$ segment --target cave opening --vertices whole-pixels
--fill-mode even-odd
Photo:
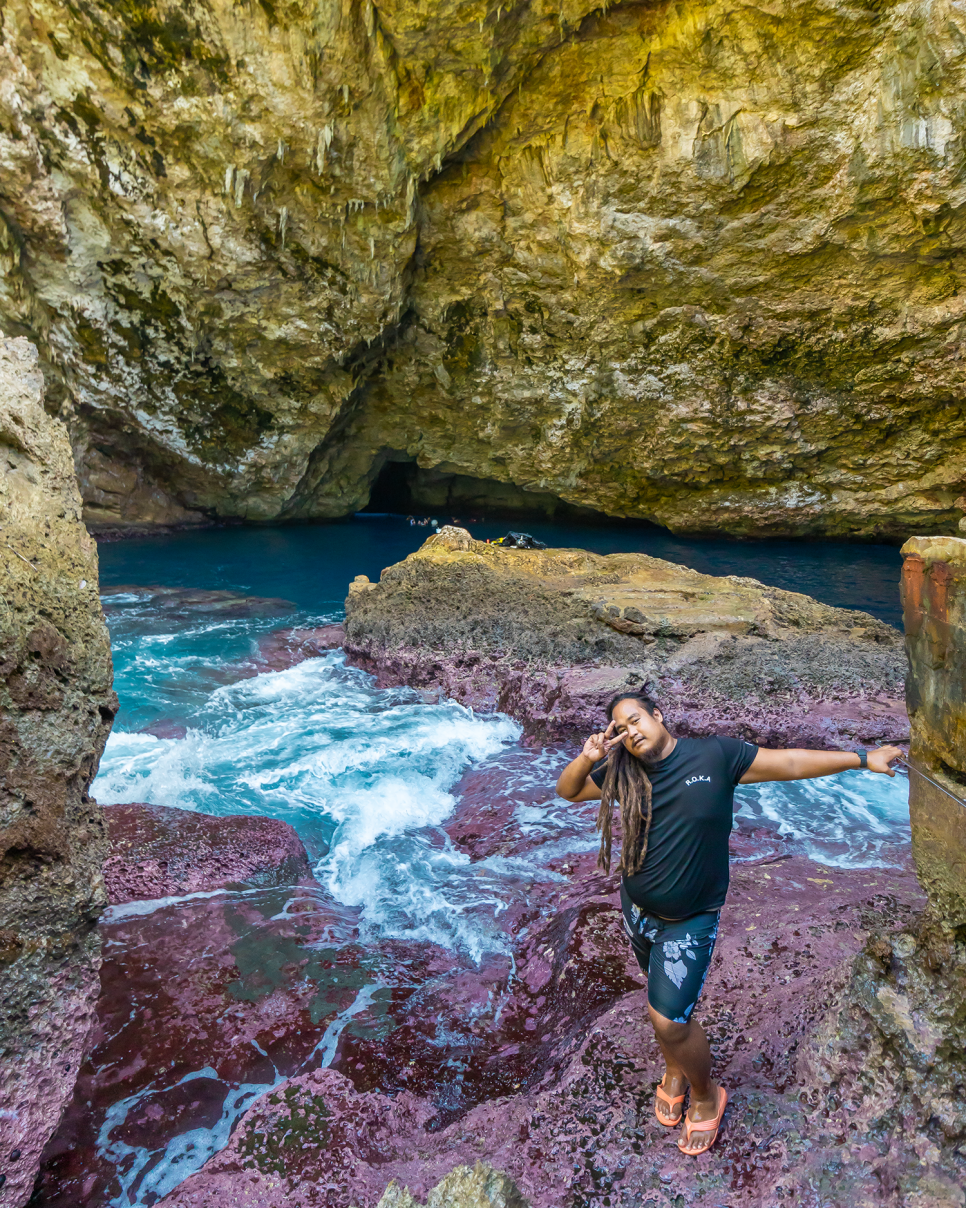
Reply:
[[[597,525],[621,525],[629,522],[582,506],[571,504],[548,492],[529,491],[511,483],[459,474],[444,467],[422,468],[413,460],[392,459],[385,462],[372,485],[369,502],[362,510],[367,513],[416,514],[435,514],[440,518],[528,520],[579,522]],[[643,520],[635,520],[633,525],[662,529]]]

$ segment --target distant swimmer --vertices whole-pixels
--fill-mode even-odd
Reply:
[[[600,799],[597,826],[602,838],[597,865],[610,871],[614,806],[620,811],[621,846],[619,866],[624,929],[647,983],[649,1016],[665,1060],[665,1073],[656,1092],[655,1113],[660,1123],[673,1128],[684,1120],[678,1146],[686,1155],[698,1156],[716,1141],[728,1098],[725,1088],[712,1079],[711,1051],[704,1030],[692,1016],[700,996],[712,956],[729,883],[729,842],[735,785],[816,778],[860,768],[894,777],[891,763],[903,754],[897,746],[885,746],[869,751],[772,750],[730,737],[676,738],[666,729],[660,708],[649,696],[629,693],[616,696],[606,708],[607,728],[587,739],[580,754],[561,773],[555,790],[571,802]],[[683,1105],[690,1088],[690,1104],[686,1114]]]

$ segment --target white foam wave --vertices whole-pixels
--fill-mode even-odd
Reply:
[[[452,701],[427,706],[408,691],[379,691],[366,674],[347,667],[339,652],[216,689],[208,695],[183,740],[114,731],[109,740],[93,792],[104,803],[139,801],[215,813],[257,812],[320,828],[329,850],[317,869],[321,881],[340,903],[361,908],[363,927],[380,934],[423,939],[464,948],[474,956],[503,942],[492,923],[507,897],[496,873],[486,872],[487,885],[437,829],[456,806],[451,790],[469,764],[493,756],[520,736],[520,727],[503,715],[479,716]]]

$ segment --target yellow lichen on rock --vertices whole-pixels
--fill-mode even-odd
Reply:
[[[482,1161],[477,1161],[473,1167],[458,1166],[442,1179],[429,1193],[423,1207],[407,1189],[394,1180],[387,1188],[376,1208],[529,1208],[528,1204],[510,1177]]]

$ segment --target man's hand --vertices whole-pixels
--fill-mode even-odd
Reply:
[[[592,735],[584,742],[581,753],[567,765],[558,779],[556,789],[558,795],[574,802],[601,798],[601,792],[590,778],[590,773],[593,768],[614,746],[623,741],[623,736],[615,733],[615,724],[612,720],[606,730]]]
[[[612,720],[605,731],[591,735],[585,742],[582,749],[582,755],[595,763],[599,762],[611,749],[623,740],[623,736],[614,734],[615,724]]]
[[[904,756],[902,750],[895,746],[887,745],[867,752],[867,764],[870,771],[886,774],[891,777],[895,776],[895,770],[889,765],[895,760]]]

